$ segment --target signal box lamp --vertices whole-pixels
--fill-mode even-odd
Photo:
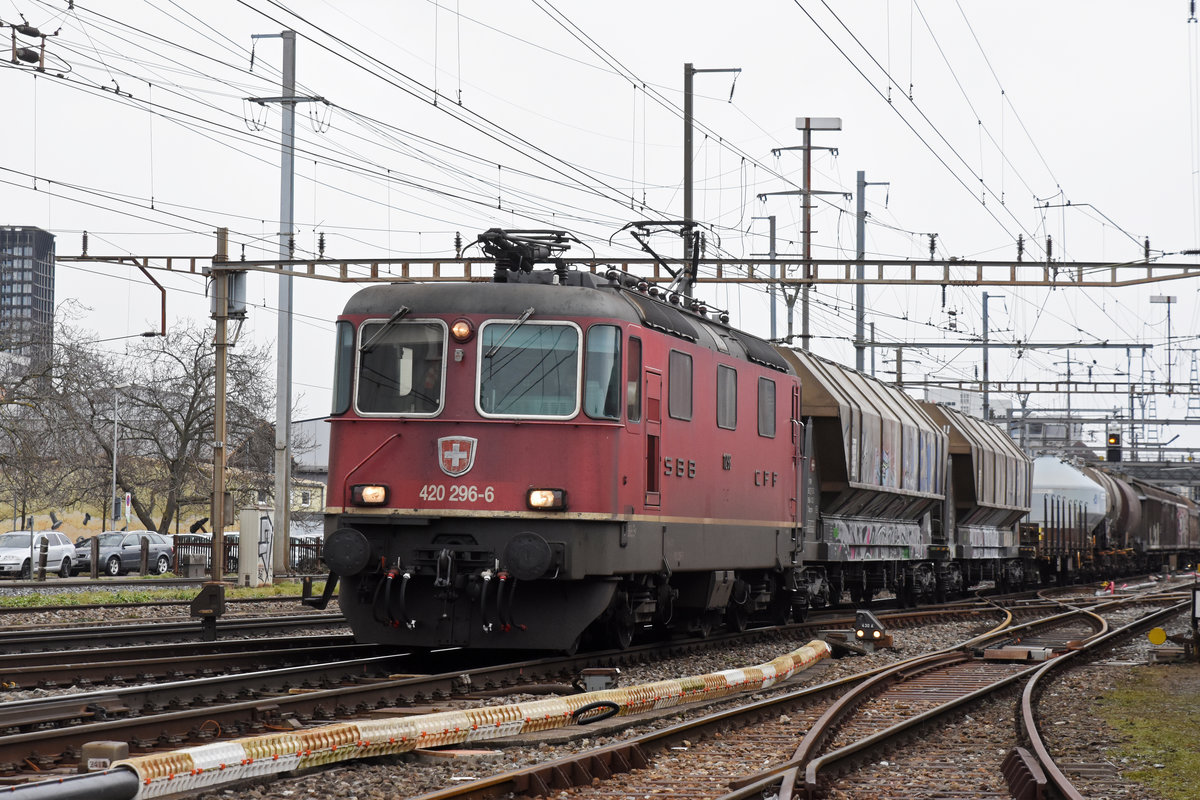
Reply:
[[[865,610],[857,610],[855,619],[854,634],[856,643],[870,650],[880,647],[890,647],[892,643],[892,636],[886,633],[883,625],[872,612]]]
[[[1107,434],[1107,447],[1106,460],[1112,462],[1121,462],[1121,438],[1120,434],[1115,432]]]

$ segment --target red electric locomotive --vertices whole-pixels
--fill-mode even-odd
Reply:
[[[739,629],[758,610],[784,617],[805,600],[797,590],[794,536],[800,522],[799,382],[774,348],[705,315],[654,297],[626,275],[530,268],[565,243],[559,236],[494,232],[480,238],[499,259],[493,283],[392,284],[366,288],[351,298],[337,324],[336,390],[332,418],[326,560],[342,581],[340,604],[359,638],[420,647],[571,649],[586,631],[605,644],[626,645],[639,626],[681,627],[704,631],[726,620]]]
[[[848,593],[859,603],[885,588],[915,600],[1010,574],[1020,561],[1013,522],[1028,509],[1028,462],[1004,436],[952,417],[938,420],[900,390],[808,354],[777,349],[687,299],[614,270],[602,275],[568,269],[560,257],[568,242],[562,233],[492,231],[478,241],[497,264],[494,282],[378,285],[357,292],[339,319],[324,558],[341,583],[340,604],[359,639],[408,646],[570,650],[581,642],[625,647],[641,629],[707,631],[722,623],[739,630],[753,617],[785,619]]]

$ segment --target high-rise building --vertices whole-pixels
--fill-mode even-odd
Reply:
[[[20,361],[26,369],[36,369],[49,362],[53,345],[53,328],[55,280],[55,239],[53,234],[39,228],[27,226],[0,226],[0,351]]]

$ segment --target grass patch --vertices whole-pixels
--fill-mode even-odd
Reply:
[[[19,608],[53,605],[99,605],[117,603],[148,603],[167,600],[191,600],[199,593],[199,586],[175,587],[148,587],[120,587],[91,589],[86,591],[65,593],[32,593],[24,595],[0,595],[0,607]],[[226,586],[226,599],[250,599],[280,596],[295,596],[301,594],[301,583],[294,581],[280,582],[272,586],[252,587]],[[313,591],[318,595],[324,590],[324,581],[314,582]]]
[[[1102,697],[1098,705],[1099,713],[1125,740],[1116,753],[1137,768],[1123,773],[1125,778],[1152,789],[1168,800],[1193,800],[1196,796],[1196,775],[1200,773],[1200,740],[1196,737],[1200,726],[1200,675],[1194,665],[1164,665],[1135,668],[1128,680]]]

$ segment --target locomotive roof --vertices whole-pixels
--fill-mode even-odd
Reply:
[[[425,314],[481,314],[517,317],[533,306],[534,317],[569,318],[575,317],[616,319],[643,325],[740,359],[753,361],[783,372],[792,372],[784,358],[768,342],[718,322],[689,313],[639,292],[618,286],[591,272],[569,271],[564,285],[553,284],[554,271],[537,271],[530,273],[516,273],[505,282],[441,282],[376,284],[358,291],[348,301],[343,311],[344,315],[372,315],[389,316],[402,306],[410,307],[415,318]]]
[[[458,282],[399,283],[368,286],[354,294],[345,305],[344,313],[348,315],[389,315],[403,305],[412,308],[415,316],[425,313],[519,315],[532,305],[535,310],[535,317],[543,315],[560,316],[605,317],[637,322],[641,321],[635,310],[614,292],[597,291],[595,287],[577,284],[559,285],[537,282],[523,282],[494,283],[490,282]]]

